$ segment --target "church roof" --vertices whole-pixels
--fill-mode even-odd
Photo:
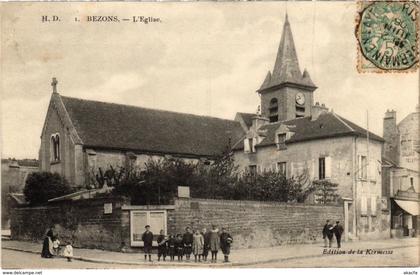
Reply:
[[[241,117],[246,125],[247,127],[248,128],[252,126],[252,121],[253,117],[257,116],[256,115],[255,113],[248,113],[238,112],[237,115]]]
[[[275,135],[276,131],[280,126],[282,124],[289,126],[290,131],[294,133],[290,139],[285,142],[288,143],[292,143],[311,140],[331,138],[342,136],[353,136],[366,137],[366,129],[365,129],[342,117],[330,112],[322,113],[316,120],[311,120],[311,117],[298,118],[281,122],[271,123],[260,127],[259,132],[265,132],[266,138],[256,146],[266,146],[275,145]],[[369,138],[373,140],[382,142],[385,140],[373,133],[369,132]],[[243,149],[243,142],[240,142],[232,149],[236,150]]]
[[[230,144],[235,144],[244,133],[239,122],[217,118],[144,108],[140,107],[86,100],[61,96],[62,101],[68,113],[73,124],[85,147],[140,151],[167,154],[210,157],[221,154]]]
[[[290,25],[287,15],[286,16],[285,21],[281,38],[279,46],[273,71],[268,73],[259,91],[262,91],[269,88],[283,84],[289,83],[290,84],[295,84],[305,86],[309,88],[316,88],[310,77],[308,72],[305,70],[303,74],[300,71],[298,59]]]

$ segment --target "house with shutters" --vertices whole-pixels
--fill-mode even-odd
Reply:
[[[385,164],[383,168],[383,193],[388,199],[388,205],[391,215],[391,233],[393,237],[415,237],[419,235],[420,215],[420,193],[419,189],[420,185],[420,146],[419,133],[420,107],[418,104],[415,110],[397,123],[397,113],[393,110],[387,110],[383,120],[383,135],[385,140],[385,144],[383,154],[383,159]]]
[[[338,193],[344,201],[344,226],[346,239],[358,239],[389,236],[389,215],[382,211],[381,162],[383,139],[337,114],[322,104],[314,103],[314,95],[317,88],[307,71],[300,70],[290,24],[286,15],[282,34],[273,70],[269,72],[257,92],[260,97],[260,111],[256,114],[239,112],[233,120],[179,113],[118,104],[79,99],[60,95],[57,90],[57,80],[52,81],[53,91],[42,131],[39,158],[41,170],[60,173],[76,186],[85,187],[90,171],[100,168],[129,165],[143,166],[149,158],[180,158],[190,161],[210,161],[228,149],[232,152],[236,164],[240,169],[258,173],[269,170],[279,171],[290,177],[305,174],[309,181],[326,179],[338,184]],[[136,212],[132,210],[130,220],[141,219],[141,224],[153,221],[152,216],[159,213],[162,224],[166,224],[165,212]]]
[[[239,121],[245,132],[244,138],[233,147],[235,161],[242,170],[248,169],[252,173],[259,173],[270,170],[283,172],[288,178],[304,175],[309,183],[315,180],[328,180],[338,185],[337,190],[344,202],[346,239],[369,238],[389,235],[389,222],[389,215],[382,211],[381,172],[381,152],[384,140],[378,136],[342,117],[322,104],[314,103],[314,93],[317,88],[306,69],[302,73],[300,69],[290,24],[286,18],[273,70],[268,72],[261,86],[257,91],[260,97],[260,114],[237,113],[235,120]]]

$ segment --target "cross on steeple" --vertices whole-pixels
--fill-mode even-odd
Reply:
[[[52,79],[51,85],[53,88],[53,93],[57,93],[57,86],[58,82],[56,78],[54,76]]]

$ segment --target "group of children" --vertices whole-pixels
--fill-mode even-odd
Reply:
[[[66,257],[68,262],[71,262],[71,258],[73,257],[73,248],[70,241],[67,241],[61,256]],[[60,256],[61,252],[60,242],[57,236],[54,236],[52,239],[52,244],[55,257],[56,256]]]
[[[191,254],[193,253],[195,262],[207,261],[208,254],[211,253],[211,262],[213,263],[217,262],[217,254],[220,248],[224,255],[224,262],[229,262],[230,249],[233,239],[226,229],[227,228],[222,228],[220,233],[214,224],[209,232],[205,227],[201,232],[198,230],[191,231],[191,227],[186,227],[184,234],[170,234],[167,237],[162,229],[157,239],[158,249],[158,260],[159,262],[162,258],[164,262],[169,255],[170,261],[174,261],[176,256],[178,261],[182,261],[185,257],[186,261],[190,261]],[[145,226],[146,231],[143,233],[142,238],[144,245],[145,260],[149,259],[151,261],[151,255],[153,239],[153,234],[150,230],[150,225]]]
[[[54,226],[51,226],[48,230],[44,238],[41,254],[41,257],[46,258],[52,258],[55,256],[60,256],[60,239],[59,241],[58,236],[59,235],[54,232]],[[67,241],[64,249],[62,253],[62,256],[66,257],[69,262],[70,262],[72,257],[73,257],[73,248],[71,244],[71,241]]]

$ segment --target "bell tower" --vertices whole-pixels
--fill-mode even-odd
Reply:
[[[313,93],[317,87],[313,83],[306,69],[301,74],[291,29],[287,14],[286,15],[281,38],[273,70],[268,72],[265,79],[258,92],[261,99],[261,115],[268,118],[271,123],[279,121],[289,120],[300,117],[310,116],[313,103]]]

